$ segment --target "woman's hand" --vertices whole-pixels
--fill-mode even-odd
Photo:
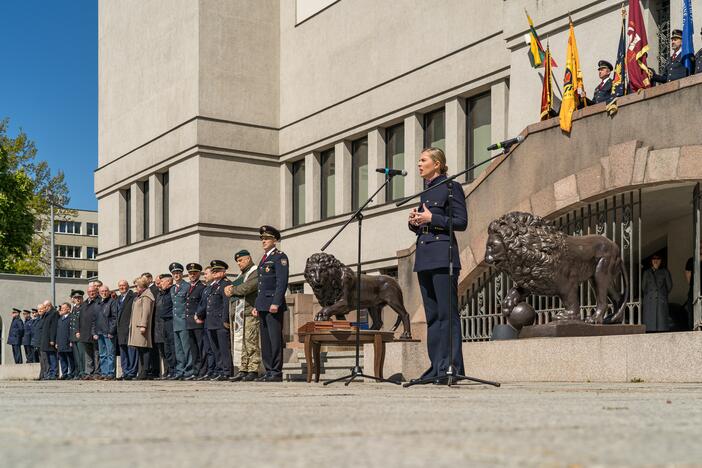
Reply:
[[[419,211],[415,208],[410,214],[410,218],[409,222],[414,225],[418,226],[431,223],[432,218],[432,214],[428,207],[423,203],[423,211]]]

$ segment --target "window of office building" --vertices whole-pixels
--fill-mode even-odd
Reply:
[[[486,149],[491,143],[491,98],[490,93],[487,93],[467,100],[467,150],[466,167],[482,162],[490,157],[490,152]],[[480,175],[486,168],[487,164],[468,173],[466,180],[470,182]]]
[[[93,223],[88,222],[86,225],[87,235],[90,236],[97,236],[98,234],[98,225],[97,223]]]
[[[405,169],[404,132],[404,125],[400,124],[386,129],[385,137],[386,147],[386,167],[401,170]],[[404,179],[401,177],[394,177],[386,189],[386,200],[391,201],[399,198],[404,195]]]
[[[54,221],[54,232],[58,233],[73,234],[80,234],[81,230],[81,223],[72,221]]]
[[[92,271],[88,270],[86,273],[86,278],[90,279],[91,278],[95,278],[98,276],[98,272],[96,271]]]
[[[56,257],[73,258],[81,258],[81,247],[75,246],[60,245],[55,246]]]
[[[321,153],[320,157],[321,173],[321,218],[324,219],[334,216],[335,212],[335,153],[334,148]]]
[[[127,245],[132,243],[131,242],[131,187],[123,191],[123,195],[125,203],[125,241]]]
[[[82,271],[78,270],[77,270],[55,269],[55,276],[63,278],[81,278],[81,272]]]
[[[367,138],[363,138],[352,143],[352,209],[356,210],[365,202],[368,196],[368,143]]]
[[[441,109],[428,113],[424,115],[424,148],[432,147],[436,147],[445,151],[445,111],[442,107]]]
[[[87,257],[85,258],[92,259],[96,259],[97,255],[98,255],[98,251],[97,247],[87,247]]]
[[[143,214],[144,212],[143,220],[143,238],[148,240],[149,236],[149,224],[150,220],[149,203],[149,181],[147,180],[142,183],[143,199]]]
[[[292,163],[293,206],[293,226],[299,225],[305,223],[305,167],[304,160],[300,160]]]
[[[169,232],[169,191],[170,187],[169,180],[169,172],[164,172],[161,177],[162,177],[162,206],[163,212],[162,210],[163,227],[162,231],[164,235]]]

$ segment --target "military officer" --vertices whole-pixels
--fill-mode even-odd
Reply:
[[[457,282],[460,268],[459,251],[455,235],[449,237],[448,226],[449,215],[448,206],[448,186],[444,184],[424,194],[421,198],[419,208],[413,209],[409,216],[408,228],[416,234],[416,245],[414,270],[417,274],[426,316],[428,353],[432,366],[424,372],[420,379],[435,379],[434,383],[441,384],[447,380],[443,378],[451,362],[458,374],[464,374],[460,318],[458,309]],[[446,156],[440,148],[427,148],[421,153],[418,163],[418,172],[424,180],[425,187],[435,186],[447,178]],[[464,193],[461,185],[453,181],[452,225],[455,231],[465,231],[467,227],[467,213]],[[449,264],[448,253],[449,241],[452,245],[453,282],[449,274]],[[452,320],[452,337],[448,337],[448,320]],[[449,345],[448,339],[452,340],[453,357],[449,356]],[[449,293],[452,297],[452,307],[449,314],[448,305]]]
[[[198,312],[198,318],[205,321],[205,329],[208,335],[209,343],[214,353],[216,361],[215,375],[209,380],[223,381],[232,376],[232,361],[230,343],[230,335],[228,319],[228,299],[223,289],[231,284],[226,278],[227,263],[221,260],[210,261],[211,273],[213,279],[204,307],[201,306]]]
[[[21,310],[13,307],[11,315],[12,319],[9,330],[7,344],[11,345],[15,364],[23,364],[22,351],[22,340],[24,332],[24,325],[20,316]]]
[[[276,242],[280,240],[280,232],[272,226],[264,225],[259,230],[264,254],[258,266],[258,293],[252,315],[260,318],[261,352],[265,373],[256,381],[271,382],[282,382],[283,350],[283,315],[287,308],[285,300],[285,296],[288,285],[289,266],[287,256],[276,248]]]
[[[186,269],[188,273],[189,279],[185,301],[184,313],[192,363],[192,375],[183,379],[188,380],[192,380],[204,374],[204,369],[207,367],[203,365],[203,323],[198,323],[196,316],[197,311],[205,286],[200,280],[200,276],[202,271],[202,266],[197,263],[193,262],[186,265]]]
[[[206,329],[205,324],[204,316],[208,298],[212,288],[213,279],[211,267],[209,265],[203,269],[204,287],[198,307],[198,311],[195,318],[196,323],[203,325],[203,329],[201,366],[197,380],[209,380],[216,376],[216,369],[217,363],[215,354],[211,345],[209,335]],[[203,320],[197,314],[202,314]]]
[[[175,378],[179,380],[190,379],[193,375],[193,365],[185,313],[185,309],[189,286],[187,282],[183,279],[183,273],[184,267],[179,263],[175,262],[170,264],[169,270],[173,276],[174,283],[170,291],[173,308],[173,324],[176,366],[175,371]]]
[[[30,310],[26,309],[22,311],[23,321],[23,329],[22,344],[25,352],[26,362],[29,363],[34,363],[34,351],[31,345],[32,327],[33,323]]]
[[[702,73],[702,48],[700,48],[697,52],[695,56],[695,74],[699,74]],[[701,40],[702,38],[702,30],[701,28],[700,32]]]
[[[688,72],[682,61],[681,47],[682,43],[682,30],[676,29],[671,32],[671,56],[664,65],[662,69],[662,73],[659,75],[655,73],[653,75],[652,80],[659,83],[664,83],[680,79],[687,76]]]
[[[252,311],[254,307],[258,293],[258,271],[247,250],[240,250],[234,257],[239,267],[241,272],[232,285],[225,288],[225,293],[231,300],[230,316],[233,323],[241,323],[242,348],[238,374],[229,380],[233,381],[252,381],[259,377],[259,370],[261,359],[259,342],[260,330],[259,318],[252,315]]]
[[[598,63],[598,73],[601,81],[595,89],[594,91],[592,100],[586,98],[588,105],[591,105],[606,102],[611,98],[612,90],[612,80],[610,76],[613,69],[613,67],[611,63],[605,60],[600,60]]]
[[[80,326],[79,328],[81,311],[84,306],[83,297],[85,292],[81,290],[71,290],[70,296],[72,304],[69,316],[70,324],[70,341],[72,345],[73,356],[75,365],[74,376],[76,379],[85,377],[85,349],[79,338]]]

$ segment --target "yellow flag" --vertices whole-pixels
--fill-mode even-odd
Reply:
[[[560,110],[560,126],[562,130],[569,133],[572,125],[572,114],[577,108],[581,98],[577,91],[583,88],[583,79],[579,64],[579,56],[574,31],[574,26],[570,20],[569,35],[567,47],[564,81],[563,97]]]

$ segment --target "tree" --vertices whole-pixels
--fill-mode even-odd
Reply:
[[[30,274],[41,274],[48,263],[48,251],[42,247],[48,244],[46,230],[49,220],[50,200],[59,208],[55,210],[56,219],[67,219],[74,215],[74,211],[63,208],[69,201],[68,191],[62,170],[52,176],[48,163],[44,161],[36,161],[37,150],[35,145],[20,128],[16,137],[8,136],[9,119],[0,119],[0,271]]]

